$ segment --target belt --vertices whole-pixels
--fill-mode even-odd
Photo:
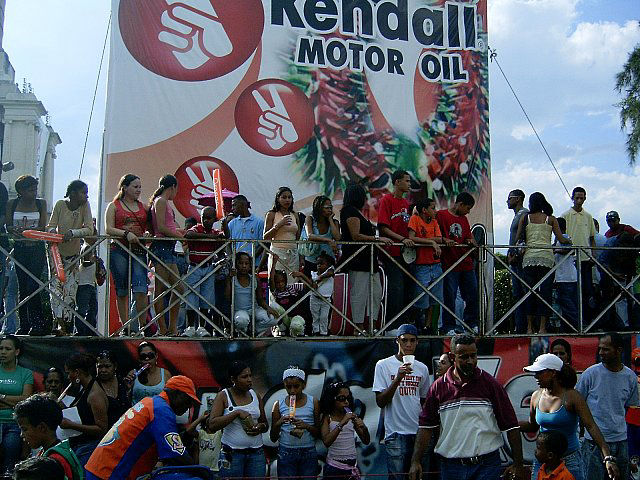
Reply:
[[[225,444],[221,444],[221,450],[222,450],[227,453],[249,454],[254,453],[264,448],[262,447],[264,446],[256,447],[250,447],[242,449],[237,448],[233,448]]]
[[[477,465],[481,463],[485,460],[491,457],[499,454],[497,450],[486,454],[463,458],[450,458],[442,457],[444,461],[451,463],[455,463],[465,465]]]

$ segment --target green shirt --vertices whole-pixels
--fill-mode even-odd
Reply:
[[[4,368],[0,367],[0,394],[11,396],[20,396],[23,392],[24,385],[34,385],[34,380],[32,371],[18,365],[14,371],[6,371]],[[4,423],[13,422],[13,408],[2,406],[0,409],[0,423]]]

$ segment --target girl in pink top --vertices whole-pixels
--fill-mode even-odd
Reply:
[[[177,336],[177,320],[180,306],[180,302],[176,292],[182,294],[183,290],[176,262],[175,245],[175,240],[153,240],[151,247],[151,259],[155,269],[154,310],[158,320],[160,335]],[[177,228],[174,209],[169,202],[175,198],[178,188],[178,183],[176,177],[172,175],[165,175],[159,181],[159,185],[150,199],[150,209],[152,217],[153,236],[160,238],[183,238],[183,231]],[[172,291],[169,306],[169,327],[165,326],[164,315],[165,307],[164,303],[165,292],[170,289]]]

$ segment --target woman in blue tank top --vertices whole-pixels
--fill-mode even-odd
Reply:
[[[278,478],[309,478],[317,476],[318,470],[317,454],[315,447],[315,441],[319,434],[319,408],[317,399],[302,392],[306,386],[306,376],[303,370],[296,367],[289,367],[283,374],[283,380],[287,395],[283,398],[275,402],[272,411],[272,425],[270,433],[270,437],[273,442],[279,441],[277,469]]]
[[[539,356],[531,366],[525,367],[524,371],[533,372],[540,388],[533,393],[530,402],[530,420],[520,422],[520,428],[523,433],[533,433],[538,431],[555,430],[561,432],[566,436],[568,444],[567,452],[563,458],[566,467],[576,480],[589,480],[584,478],[578,438],[578,420],[585,427],[601,450],[603,456],[610,456],[610,451],[582,395],[574,389],[577,382],[577,374],[570,365],[566,365],[560,358],[553,354],[548,353]],[[537,479],[540,465],[534,458],[532,473],[532,480]]]

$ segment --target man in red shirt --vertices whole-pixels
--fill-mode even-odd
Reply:
[[[468,192],[462,192],[457,197],[454,205],[448,209],[444,209],[437,212],[436,217],[447,246],[443,247],[441,256],[442,270],[445,271],[453,265],[470,250],[456,245],[477,245],[471,231],[467,215],[476,203],[473,198]],[[478,287],[472,254],[469,254],[444,277],[444,305],[454,313],[458,288],[465,303],[463,320],[476,334],[478,330]],[[442,329],[448,335],[452,335],[458,332],[461,328],[455,320],[454,316],[443,308],[442,323]]]
[[[610,238],[618,235],[624,232],[628,233],[632,235],[636,235],[640,233],[638,230],[629,225],[623,224],[620,223],[620,218],[618,212],[614,211],[609,211],[606,215],[606,220],[609,230],[605,234],[605,238]]]
[[[408,225],[411,213],[409,209],[409,202],[403,196],[410,191],[410,176],[405,170],[398,170],[392,174],[393,193],[384,195],[380,201],[378,209],[378,229],[381,236],[390,238],[394,243],[401,243],[408,247],[413,247],[414,243],[409,237]],[[393,260],[383,254],[385,272],[387,279],[387,313],[386,317],[387,323],[400,312],[404,306],[412,300],[412,294],[414,290],[411,286],[410,280],[398,265],[408,269],[408,265],[403,259],[401,246],[392,245],[385,248]],[[403,318],[398,318],[395,323],[399,324],[406,323]]]
[[[197,335],[201,337],[208,336],[213,333],[213,328],[202,321],[196,330],[199,317],[197,309],[207,318],[211,319],[214,315],[215,297],[215,281],[216,275],[215,268],[218,257],[216,251],[220,246],[219,242],[209,241],[215,239],[224,238],[224,232],[212,228],[217,217],[215,208],[207,205],[202,212],[202,222],[197,224],[188,230],[185,235],[189,252],[188,259],[189,266],[185,282],[190,288],[187,292],[187,321],[188,325],[182,336],[192,337]]]

